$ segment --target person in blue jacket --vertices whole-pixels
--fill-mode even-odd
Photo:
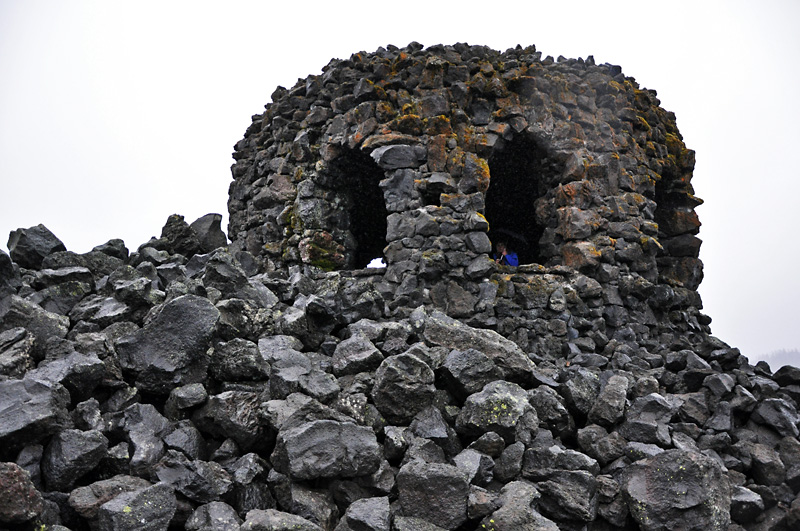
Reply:
[[[515,267],[519,265],[519,259],[517,253],[514,252],[508,249],[506,243],[502,241],[496,243],[496,247],[497,251],[494,256],[496,262],[500,264],[507,265]]]

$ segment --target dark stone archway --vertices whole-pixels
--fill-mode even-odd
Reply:
[[[332,162],[330,169],[336,174],[336,189],[342,194],[346,216],[342,228],[348,229],[352,236],[354,248],[348,250],[352,259],[352,269],[364,269],[374,258],[383,258],[383,250],[386,244],[387,220],[388,215],[383,194],[379,184],[384,177],[383,171],[368,154],[359,150],[346,150]]]
[[[499,241],[506,241],[509,247],[519,254],[520,264],[533,263],[544,263],[539,244],[544,228],[537,222],[535,202],[546,193],[543,162],[545,154],[530,137],[518,136],[498,150],[488,159],[491,177],[486,196],[485,214],[490,226],[490,237],[494,245]]]

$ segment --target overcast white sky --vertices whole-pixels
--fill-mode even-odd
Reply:
[[[533,44],[547,56],[594,57],[597,62],[617,64],[644,87],[657,89],[663,107],[675,113],[686,144],[698,153],[693,185],[706,204],[699,208],[705,279],[700,289],[714,334],[756,360],[777,349],[800,349],[797,208],[800,192],[798,82],[800,47],[800,2],[790,0],[730,1],[568,1],[442,2],[406,0],[399,2],[122,1],[0,0],[0,244],[5,251],[8,232],[44,222],[72,251],[83,252],[114,237],[123,238],[131,250],[158,234],[170,213],[183,214],[189,222],[211,211],[225,214],[232,146],[242,137],[252,115],[262,111],[276,85],[290,87],[299,79],[318,72],[330,60],[392,44],[484,44],[499,50]]]

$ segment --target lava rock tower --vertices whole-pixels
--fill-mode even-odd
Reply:
[[[697,289],[703,276],[692,180],[695,153],[684,145],[672,114],[617,66],[586,59],[544,58],[532,47],[499,51],[465,44],[427,47],[414,43],[334,61],[288,90],[280,86],[235,147],[229,202],[228,240],[215,213],[190,223],[171,215],[160,235],[132,251],[114,239],[84,254],[72,253],[44,225],[13,231],[0,265],[0,524],[9,530],[239,530],[244,531],[791,530],[800,527],[800,369],[756,364],[712,334]],[[492,249],[500,240],[519,255],[518,268],[495,263]]]

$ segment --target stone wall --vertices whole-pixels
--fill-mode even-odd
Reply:
[[[414,43],[402,49],[391,47],[330,62],[321,73],[299,81],[290,91],[279,87],[263,114],[255,116],[243,140],[237,143],[229,203],[231,239],[241,248],[270,261],[271,267],[312,266],[327,270],[365,267],[364,249],[387,261],[386,280],[399,287],[423,280],[426,287],[445,277],[459,281],[487,276],[491,236],[498,230],[513,230],[530,240],[523,253],[528,260],[546,266],[567,265],[603,282],[611,269],[656,283],[695,290],[702,277],[696,208],[701,202],[690,187],[695,154],[683,144],[673,114],[660,107],[655,91],[642,89],[614,65],[595,65],[593,59],[543,59],[534,47],[511,49],[503,53],[479,46],[423,46]],[[359,224],[379,225],[385,217],[386,224],[367,234]]]

